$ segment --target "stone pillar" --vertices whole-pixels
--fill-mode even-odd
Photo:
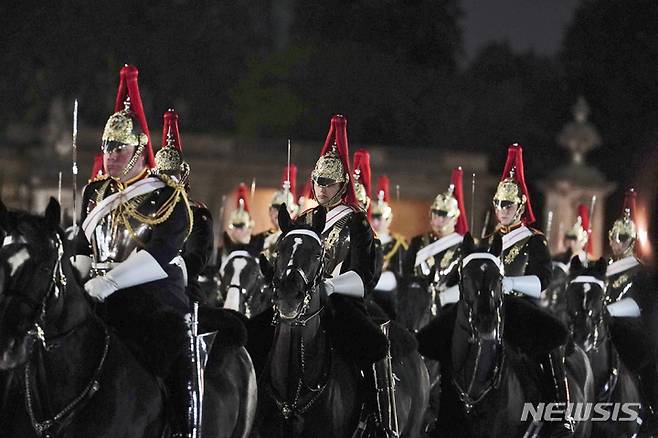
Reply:
[[[558,143],[571,152],[571,162],[557,169],[539,184],[545,196],[544,217],[552,217],[550,228],[545,230],[549,241],[549,247],[552,254],[564,251],[563,242],[564,233],[576,222],[578,204],[583,203],[591,205],[595,196],[594,210],[591,219],[593,247],[593,257],[602,256],[605,243],[604,215],[606,198],[614,189],[616,185],[606,180],[602,173],[585,162],[586,154],[601,144],[601,139],[597,130],[588,120],[589,108],[584,98],[580,97],[573,108],[574,120],[566,124],[558,136]]]

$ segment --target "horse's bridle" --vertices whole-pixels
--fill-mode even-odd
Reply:
[[[274,314],[272,324],[277,326],[283,319],[288,324],[292,326],[304,326],[312,319],[317,316],[324,310],[324,306],[320,306],[319,309],[307,316],[306,313],[310,306],[313,294],[322,281],[324,268],[324,246],[321,240],[314,232],[303,229],[299,229],[290,231],[281,237],[281,241],[287,237],[293,235],[304,235],[312,237],[317,241],[321,248],[320,263],[311,281],[304,271],[298,266],[288,266],[285,271],[286,278],[293,273],[297,273],[302,280],[304,287],[304,297],[300,308],[295,317],[288,319],[282,317],[276,303],[276,298],[278,294],[280,279],[275,276],[272,280],[273,304]]]
[[[38,313],[38,317],[31,329],[27,332],[27,336],[37,341],[48,351],[52,348],[51,344],[45,337],[45,333],[43,329],[45,322],[47,305],[52,296],[58,297],[61,291],[66,288],[66,278],[63,273],[62,268],[62,259],[64,254],[63,243],[59,234],[55,232],[54,244],[57,254],[52,269],[48,269],[50,279],[48,283],[47,290],[42,299],[38,301],[28,297],[17,295],[17,299],[29,303],[30,308],[35,309]],[[21,245],[27,247],[28,243],[23,236],[9,235],[3,240],[3,246],[14,244]],[[9,290],[6,295],[16,295],[16,294]]]
[[[25,399],[27,411],[32,426],[37,435],[41,436],[49,430],[56,428],[60,430],[82,407],[84,402],[88,401],[100,388],[99,378],[104,366],[109,349],[110,335],[105,325],[102,326],[105,332],[105,341],[103,353],[90,381],[78,395],[60,411],[50,418],[40,421],[36,418],[32,395],[30,361],[26,362],[24,371]],[[48,303],[53,296],[59,297],[61,292],[66,289],[67,281],[62,268],[62,259],[64,255],[63,241],[56,230],[54,239],[54,243],[57,254],[51,273],[47,291],[38,305],[39,311],[39,316],[32,329],[27,332],[27,336],[35,340],[37,345],[41,345],[43,350],[52,351],[60,345],[58,342],[72,334],[82,325],[87,324],[87,320],[60,334],[46,338],[44,328]],[[23,238],[8,243],[19,243],[27,246],[27,241]],[[34,304],[36,301],[22,297],[22,299]]]
[[[476,378],[482,346],[481,339],[479,332],[473,320],[472,312],[472,307],[464,301],[468,309],[469,338],[468,342],[472,344],[477,343],[478,347],[478,351],[472,376],[464,390],[453,375],[452,379],[453,383],[464,406],[467,414],[471,412],[475,405],[482,401],[491,390],[497,389],[501,381],[505,355],[504,351],[499,355],[500,359],[496,363],[491,381],[479,394],[471,395]],[[467,256],[461,260],[459,265],[460,291],[463,296],[462,275],[462,270],[471,260],[488,260],[493,261],[497,268],[501,279],[504,275],[504,266],[499,258],[489,253],[474,253]],[[502,336],[504,321],[500,312],[501,305],[497,306],[496,321],[496,336],[495,340],[497,345],[504,349],[504,345],[502,341]]]
[[[225,269],[228,264],[234,260],[240,259],[249,260],[254,259],[258,265],[258,258],[254,257],[246,251],[242,250],[237,250],[230,253],[227,258],[222,264],[219,271],[221,286],[225,284],[223,280],[225,276]],[[244,307],[245,305],[245,315],[249,318],[251,315],[250,303],[249,303],[247,295],[247,289],[240,284],[230,282],[226,287],[226,293],[228,293],[228,290],[232,288],[237,289],[241,295],[245,296]],[[262,287],[261,290],[262,293]]]
[[[593,331],[589,332],[586,339],[590,341],[588,346],[584,349],[586,354],[592,351],[598,351],[601,344],[605,339],[600,336],[604,323],[603,312],[599,312],[598,316],[594,325]],[[592,276],[580,275],[570,281],[569,285],[576,283],[580,283],[592,285],[593,284],[597,285],[602,288],[601,300],[600,300],[603,306],[605,305],[606,289],[605,282]],[[573,333],[573,323],[569,322],[569,330],[572,335]],[[583,309],[584,313],[588,310],[583,301]],[[585,298],[586,298],[587,291],[584,290]]]

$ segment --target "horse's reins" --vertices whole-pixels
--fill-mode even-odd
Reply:
[[[498,309],[496,316],[496,343],[500,345],[503,350],[498,357],[502,358],[496,363],[490,384],[483,389],[481,393],[475,396],[471,396],[471,392],[475,383],[481,355],[482,347],[472,316],[472,308],[468,306],[469,337],[468,342],[473,344],[476,340],[478,350],[470,381],[468,383],[467,390],[464,390],[453,375],[452,381],[459,393],[460,399],[464,405],[467,414],[469,414],[475,406],[485,398],[491,390],[497,389],[502,379],[505,354],[504,353],[504,345],[502,342],[503,320]],[[462,269],[473,260],[488,260],[494,262],[502,279],[504,275],[504,266],[499,258],[489,253],[473,253],[464,258],[461,262],[459,269],[460,277]],[[460,280],[460,293],[462,285]]]
[[[101,324],[104,330],[105,342],[102,355],[90,382],[84,388],[81,393],[56,414],[50,418],[42,421],[37,420],[32,397],[31,383],[30,361],[26,361],[24,374],[25,382],[25,398],[27,410],[31,424],[35,432],[39,437],[57,425],[54,435],[58,434],[62,429],[83,406],[83,402],[87,401],[100,389],[99,377],[102,372],[109,348],[110,340],[110,335],[105,325]],[[57,253],[49,283],[48,290],[40,304],[40,314],[32,329],[28,331],[27,335],[37,341],[37,345],[41,345],[42,349],[47,352],[54,350],[60,345],[58,342],[74,333],[80,326],[87,324],[86,320],[66,331],[51,337],[47,338],[42,327],[45,323],[47,308],[47,304],[53,295],[59,297],[60,291],[66,289],[67,281],[62,269],[62,259],[64,254],[63,243],[59,233],[55,232],[55,246]],[[27,244],[24,238],[22,243]],[[49,399],[47,393],[45,399]]]

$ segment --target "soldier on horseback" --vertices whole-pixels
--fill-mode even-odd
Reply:
[[[281,234],[278,222],[278,217],[279,207],[284,204],[292,218],[294,219],[299,211],[299,207],[296,202],[296,192],[297,166],[293,164],[284,168],[281,183],[281,188],[275,192],[270,202],[268,213],[271,227],[267,230],[252,236],[255,242],[255,246],[259,251],[264,253],[268,260],[273,260],[275,257],[276,244]]]
[[[105,174],[91,180],[84,190],[82,209],[82,228],[77,237],[77,255],[74,262],[83,279],[91,277],[83,286],[91,297],[102,303],[101,315],[151,371],[166,381],[173,407],[172,428],[175,436],[191,437],[197,428],[194,398],[189,388],[193,388],[191,358],[187,355],[189,303],[185,290],[186,269],[179,253],[192,228],[192,216],[184,185],[178,175],[152,171],[156,164],[137,82],[138,71],[135,67],[126,65],[121,71],[121,78],[114,113],[107,122],[102,139],[102,146]],[[157,158],[174,152],[173,148]]]
[[[210,260],[213,242],[213,223],[211,213],[203,203],[189,199],[190,183],[190,165],[183,158],[182,153],[183,145],[179,129],[178,121],[179,117],[175,110],[169,109],[163,115],[163,130],[162,147],[155,156],[156,166],[154,172],[176,178],[184,185],[192,215],[193,223],[192,229],[182,249],[182,256],[185,263],[187,284],[186,289],[189,300],[193,302],[205,303],[207,299],[201,288],[199,281],[199,276]]]
[[[567,231],[564,236],[564,241],[565,251],[554,256],[552,260],[552,277],[550,285],[546,290],[545,297],[547,304],[555,313],[560,314],[565,303],[562,295],[566,289],[568,277],[570,273],[570,264],[573,258],[578,258],[583,267],[587,267],[590,262],[590,257],[592,250],[592,242],[590,238],[591,231],[589,213],[589,207],[585,204],[578,205],[578,215],[575,223]]]
[[[319,206],[303,213],[298,220],[311,223],[315,211],[321,208],[327,211],[326,224],[321,236],[324,246],[324,291],[329,296],[333,310],[334,325],[340,329],[355,335],[340,340],[338,348],[348,351],[367,377],[374,375],[374,381],[367,382],[367,386],[376,392],[374,403],[377,407],[377,424],[388,434],[398,433],[392,387],[390,363],[387,359],[388,343],[387,337],[368,315],[364,303],[364,298],[376,284],[377,261],[374,235],[367,218],[367,213],[359,206],[348,162],[347,120],[339,114],[332,118],[329,132],[319,158],[312,173],[313,194]]]
[[[612,255],[606,272],[607,282],[607,311],[614,319],[610,321],[613,338],[624,360],[634,372],[638,373],[641,381],[640,388],[645,407],[645,415],[641,432],[655,433],[658,429],[658,386],[655,361],[656,348],[652,333],[655,337],[656,291],[648,270],[635,255],[635,245],[638,235],[637,227],[633,217],[636,211],[635,203],[637,194],[632,188],[626,191],[622,216],[614,222],[608,234]]]
[[[381,243],[381,248],[383,255],[382,273],[374,291],[375,300],[391,317],[395,317],[394,297],[392,295],[403,275],[402,267],[408,244],[403,235],[389,231],[393,217],[393,212],[389,202],[389,180],[387,176],[380,176],[378,180],[377,199],[372,205],[371,212],[371,223],[377,238]]]
[[[451,274],[457,265],[461,255],[460,249],[464,234],[468,231],[468,224],[464,207],[462,184],[463,171],[460,167],[453,169],[450,186],[446,192],[438,194],[430,208],[430,223],[432,230],[427,233],[414,237],[411,241],[404,265],[405,277],[411,279],[410,281],[419,283],[423,288],[431,290],[433,296],[438,294],[437,298],[441,306],[459,301],[459,290],[456,280],[451,279]],[[433,307],[432,315],[437,315],[437,309]],[[437,300],[432,300],[432,305],[436,306]]]
[[[592,241],[590,238],[591,231],[589,213],[589,207],[585,204],[578,204],[578,215],[576,221],[568,231],[564,234],[564,242],[566,251],[557,255],[553,258],[555,264],[559,264],[560,269],[566,270],[568,274],[568,267],[571,261],[574,257],[578,257],[582,265],[586,268],[590,260],[589,257],[592,252]]]
[[[573,433],[575,424],[566,409],[570,400],[565,367],[565,347],[567,329],[561,321],[537,305],[543,291],[549,284],[551,277],[551,261],[544,235],[537,230],[528,227],[535,219],[525,181],[521,145],[513,144],[508,149],[508,156],[502,176],[493,199],[493,206],[499,223],[496,230],[490,237],[491,242],[496,235],[502,237],[503,249],[501,256],[504,267],[503,290],[507,295],[505,302],[505,314],[506,334],[510,335],[507,340],[524,352],[528,353],[538,361],[540,372],[545,381],[546,395],[550,401],[565,404],[565,415],[556,432],[569,435]]]

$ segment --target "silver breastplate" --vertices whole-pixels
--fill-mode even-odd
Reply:
[[[116,262],[122,262],[133,252],[145,245],[151,237],[152,227],[126,214],[121,213],[122,207],[118,207],[110,212],[99,221],[92,235],[91,244],[95,263]],[[127,202],[143,216],[154,217],[161,206],[158,198],[159,190],[136,197]]]

